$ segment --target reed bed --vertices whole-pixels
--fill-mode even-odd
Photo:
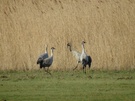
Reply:
[[[46,43],[49,47],[49,55],[50,53],[50,49],[52,46],[56,48],[54,55],[54,62],[51,69],[63,69],[61,70],[72,69],[76,65],[76,61],[67,48],[66,44],[69,42],[72,43],[73,49],[77,50],[81,52],[81,41],[84,40],[87,42],[85,46],[87,54],[91,55],[93,61],[91,69],[103,69],[112,70],[135,69],[135,0],[0,0],[0,69],[3,70],[11,69],[16,70],[25,69],[23,70],[39,69],[36,63],[37,59],[40,54],[44,52]]]

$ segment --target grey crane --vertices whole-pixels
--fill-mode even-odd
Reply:
[[[52,65],[53,61],[53,52],[55,48],[53,46],[51,49],[51,56],[47,58],[41,60],[40,63],[40,68],[44,68],[47,73],[51,74],[49,71],[49,67]],[[45,69],[47,66],[48,69],[47,70]]]
[[[72,50],[70,42],[69,44],[68,42],[67,47],[69,47],[70,53],[71,51],[73,55],[76,59],[77,60],[77,64],[73,70],[75,70],[78,66],[79,62],[80,64],[81,62],[80,58],[81,54],[80,52],[73,50]]]
[[[48,58],[48,45],[46,45],[45,49],[45,53],[41,54],[38,59],[37,62],[37,64],[41,64],[39,63],[44,59]]]
[[[85,50],[84,45],[86,42],[84,41],[82,41],[82,52],[80,58],[81,62],[83,66],[83,71],[86,75],[86,67],[88,64],[89,68],[90,69],[92,61],[92,58],[86,54]]]

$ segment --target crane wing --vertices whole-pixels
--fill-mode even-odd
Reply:
[[[44,59],[48,58],[48,53],[43,53],[45,54],[41,54],[38,59],[37,61],[37,65],[38,64]]]
[[[74,57],[79,61],[80,59],[81,53],[77,51],[72,51]]]
[[[89,56],[87,56],[88,62],[91,63],[92,62],[92,58]]]
[[[51,65],[53,61],[53,57],[48,57],[50,58],[47,58],[43,60],[43,64]]]
[[[45,53],[41,55],[40,54],[39,58],[44,58],[42,59],[48,58],[48,53]]]
[[[38,64],[44,59],[40,57],[39,57],[37,61],[37,65]]]
[[[43,54],[43,59],[48,58],[48,53],[44,53],[46,54]]]

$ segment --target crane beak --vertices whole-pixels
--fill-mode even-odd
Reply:
[[[68,48],[70,46],[68,42],[67,47]]]
[[[86,43],[84,40],[83,43]]]

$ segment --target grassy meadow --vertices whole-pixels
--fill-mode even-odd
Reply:
[[[135,101],[135,0],[0,0],[0,101],[72,101]],[[92,57],[92,66],[90,70],[87,70],[86,74],[83,73],[80,64],[78,69],[74,71],[72,70],[76,64],[76,60],[69,51],[66,46],[69,41],[72,45],[74,50],[81,51],[81,45],[82,40],[86,41],[85,47],[87,54]],[[48,45],[48,52],[50,55],[50,49],[53,45],[56,49],[54,52],[54,60],[53,64],[50,68],[52,76],[48,74],[42,70],[39,70],[39,66],[35,63],[40,54],[44,53],[45,49],[45,45]]]
[[[94,69],[117,70],[127,70],[135,68],[135,6],[135,0],[0,0],[0,70],[31,70],[40,68],[36,64],[37,59],[40,54],[44,52],[46,43],[49,47],[49,55],[50,53],[50,49],[52,46],[56,48],[54,55],[54,63],[51,69],[57,70],[58,69],[64,70],[71,69],[77,63],[65,45],[69,42],[72,43],[73,49],[81,52],[81,43],[83,39],[87,42],[85,46],[87,54],[91,55],[93,60],[92,67]]]
[[[77,101],[134,101],[135,99],[135,70],[131,71],[102,71],[94,71],[96,70],[90,71],[86,75],[81,71],[51,71],[52,75],[52,76],[41,70],[37,71],[1,71],[0,74],[0,101],[72,101],[70,100]]]

